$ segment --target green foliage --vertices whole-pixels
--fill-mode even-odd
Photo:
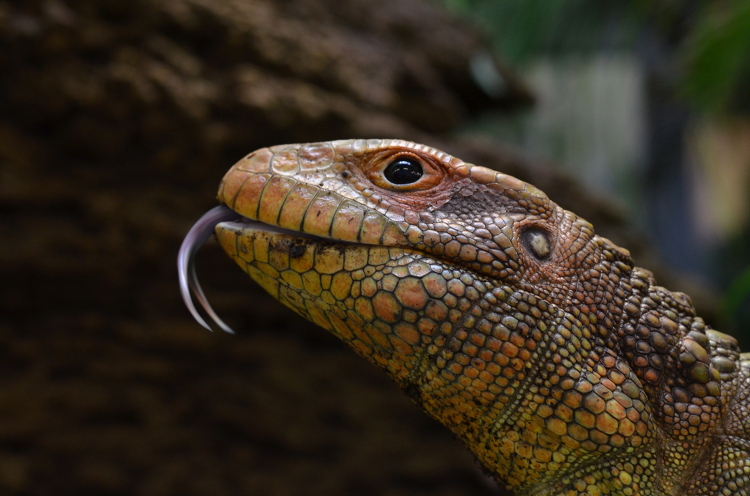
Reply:
[[[750,2],[743,0],[728,2],[713,2],[704,8],[702,13],[696,17],[696,24],[689,37],[685,47],[686,73],[682,90],[693,105],[709,113],[750,113]]]
[[[513,64],[522,64],[535,56],[587,52],[603,49],[619,49],[632,45],[635,39],[635,26],[627,12],[627,2],[602,2],[598,0],[442,0],[449,8],[481,26],[499,53]]]
[[[750,114],[750,0],[712,0],[698,3],[697,11],[694,3],[665,0],[634,0],[630,2],[603,2],[599,0],[442,0],[447,7],[481,27],[499,53],[513,65],[522,65],[534,57],[574,54],[605,50],[632,49],[640,33],[647,27],[665,39],[683,46],[680,52],[683,73],[678,84],[680,92],[694,108],[710,114]]]
[[[750,266],[735,278],[730,284],[723,295],[721,309],[721,316],[722,322],[731,330],[738,334],[746,333],[750,322]]]

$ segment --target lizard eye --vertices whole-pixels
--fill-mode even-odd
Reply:
[[[389,164],[384,171],[383,174],[386,180],[395,185],[405,185],[415,183],[422,177],[424,172],[421,164],[415,160],[404,157],[396,159]]]
[[[550,242],[546,233],[537,229],[532,229],[524,232],[522,235],[522,242],[526,249],[534,255],[537,259],[542,260],[546,259],[550,253]]]
[[[362,169],[372,184],[386,192],[407,193],[420,195],[439,186],[446,174],[446,168],[439,160],[428,154],[420,154],[412,150],[405,150],[388,148],[373,153],[364,157]]]

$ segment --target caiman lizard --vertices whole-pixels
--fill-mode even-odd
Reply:
[[[179,260],[183,297],[196,318],[208,327],[195,310],[188,291],[192,290],[217,325],[228,330],[206,302],[193,270],[193,254],[214,231],[222,247],[238,265],[275,298],[305,318],[330,331],[360,355],[387,372],[416,404],[458,436],[493,477],[518,495],[750,495],[750,355],[740,355],[735,339],[710,328],[696,313],[688,295],[659,287],[650,272],[635,266],[628,251],[595,234],[591,224],[556,205],[540,190],[511,176],[467,163],[430,147],[400,140],[348,140],[319,143],[276,146],[255,151],[231,167],[217,192],[220,205],[205,215],[186,238]]]

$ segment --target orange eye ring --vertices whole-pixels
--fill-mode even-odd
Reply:
[[[428,158],[412,153],[404,151],[397,151],[375,156],[370,162],[370,166],[366,174],[373,184],[385,190],[399,192],[413,192],[429,190],[439,185],[445,174],[444,168],[439,164]]]

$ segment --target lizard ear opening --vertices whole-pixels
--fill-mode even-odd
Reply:
[[[530,252],[533,256],[539,260],[545,260],[550,257],[551,249],[551,245],[547,233],[539,229],[529,229],[522,234],[522,243],[526,250]]]

